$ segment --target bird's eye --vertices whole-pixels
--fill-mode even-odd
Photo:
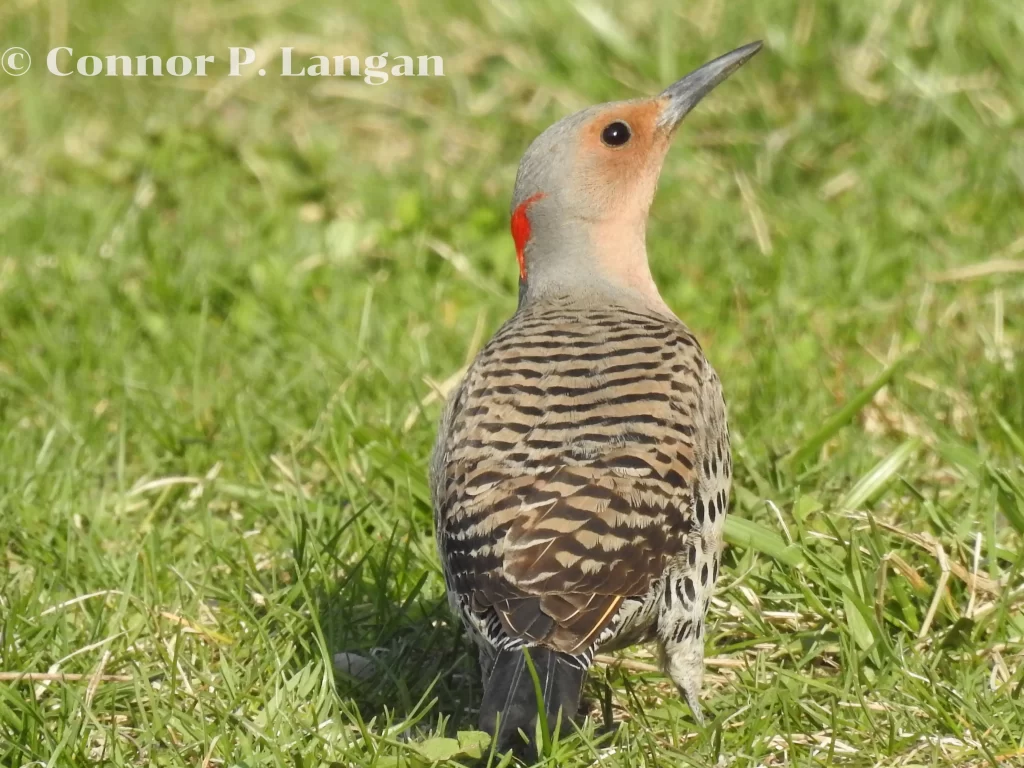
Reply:
[[[620,147],[626,144],[632,136],[630,127],[624,121],[615,121],[607,125],[602,131],[601,136],[602,141],[606,146],[613,147]]]

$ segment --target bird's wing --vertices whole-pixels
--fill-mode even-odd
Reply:
[[[510,636],[543,642],[568,653],[588,646],[611,621],[624,598],[648,594],[653,581],[662,576],[668,559],[682,552],[693,529],[687,485],[673,485],[663,477],[674,473],[682,480],[684,467],[659,468],[654,461],[646,470],[633,468],[634,475],[620,475],[594,467],[562,467],[537,476],[506,476],[499,479],[494,469],[470,472],[468,491],[457,513],[449,517],[443,531],[442,542],[456,591],[469,597],[475,611],[495,610]]]

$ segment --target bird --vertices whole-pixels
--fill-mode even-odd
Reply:
[[[663,163],[676,129],[698,102],[761,49],[760,40],[734,50],[689,73],[655,97],[599,104],[565,117],[535,137],[520,161],[513,194],[510,225],[519,267],[518,308],[477,355],[445,404],[429,466],[436,538],[449,604],[477,645],[483,686],[478,725],[495,739],[497,751],[537,758],[544,726],[565,733],[578,716],[585,679],[596,653],[656,640],[662,666],[700,724],[706,616],[722,562],[723,532],[733,470],[725,401],[720,380],[692,331],[667,306],[652,277],[646,247],[646,223]]]

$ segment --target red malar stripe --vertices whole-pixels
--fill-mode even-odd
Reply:
[[[544,193],[538,192],[523,201],[514,211],[511,218],[511,232],[515,243],[517,258],[519,266],[520,278],[525,280],[527,275],[525,261],[525,248],[531,233],[531,225],[527,213],[528,207],[543,197]]]

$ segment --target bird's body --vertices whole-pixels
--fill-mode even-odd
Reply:
[[[654,156],[667,146],[649,102],[623,102],[611,110],[593,109],[568,119],[539,138],[521,167],[513,209],[513,226],[524,283],[518,310],[484,347],[449,400],[438,435],[431,468],[437,542],[451,603],[478,645],[485,689],[480,726],[497,734],[500,749],[516,746],[519,728],[531,736],[538,707],[522,649],[527,647],[540,683],[549,722],[575,716],[586,671],[597,651],[655,639],[669,674],[699,719],[698,695],[703,674],[704,621],[718,573],[732,468],[724,401],[719,380],[692,333],[661,300],[647,267],[643,227],[656,180],[642,156],[613,155],[617,170],[633,176],[623,193],[626,203],[588,221],[562,199],[551,169],[554,149],[567,135],[586,138],[591,125],[625,125],[628,136]],[[584,187],[606,168],[576,158],[561,172]],[[530,165],[531,153],[545,165]]]
[[[677,667],[677,682],[695,702],[702,674],[703,620],[717,575],[731,469],[724,404],[718,379],[688,328],[663,310],[557,297],[522,308],[481,352],[452,399],[439,452],[436,529],[453,604],[481,648],[485,668],[496,651],[537,643],[579,658],[585,669],[596,651],[658,638]]]

